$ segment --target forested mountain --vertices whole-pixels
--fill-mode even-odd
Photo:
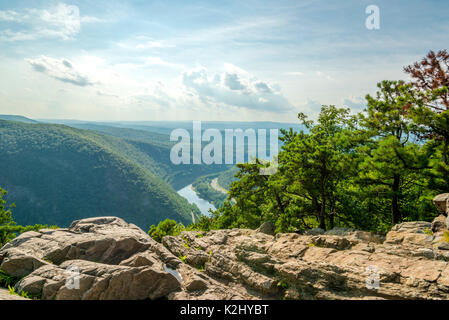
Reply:
[[[62,125],[48,124],[29,124],[0,120],[0,148],[2,156],[0,158],[0,185],[8,191],[8,200],[17,204],[14,213],[15,220],[21,224],[32,224],[37,223],[66,226],[75,219],[97,216],[112,215],[121,217],[146,229],[152,224],[164,219],[169,218],[186,223],[190,222],[192,210],[198,210],[177,194],[173,188],[156,175],[164,170],[159,167],[160,162],[150,157],[149,153],[156,154],[157,144],[129,141],[91,131],[78,129]],[[161,145],[160,153],[167,149]]]
[[[122,139],[129,145],[133,146],[138,152],[127,152],[127,156],[130,157],[151,172],[160,177],[174,188],[178,190],[191,183],[200,176],[221,172],[233,166],[231,165],[204,165],[206,164],[198,165],[183,164],[175,165],[170,160],[170,150],[176,142],[172,142],[169,135],[154,132],[146,130],[140,130],[129,128],[122,128],[104,124],[86,123],[81,124],[69,124],[73,127],[95,131]]]
[[[24,116],[16,115],[8,115],[0,114],[0,119],[3,120],[15,121],[27,123],[37,123],[39,122],[25,117]]]

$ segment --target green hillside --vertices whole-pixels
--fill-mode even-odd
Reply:
[[[86,130],[77,129],[62,125],[46,124],[27,124],[0,120],[0,185],[9,191],[8,200],[17,204],[14,213],[16,221],[21,224],[30,224],[39,223],[66,226],[74,220],[87,217],[109,215],[119,216],[147,230],[150,225],[169,218],[186,223],[190,222],[191,210],[198,210],[177,194],[173,188],[156,175],[158,169],[151,171],[146,168],[157,168],[157,163],[138,148],[122,139]]]
[[[37,123],[39,122],[25,117],[24,116],[16,115],[6,115],[0,114],[0,119],[3,120],[14,121],[26,123]]]
[[[88,123],[82,124],[71,124],[69,125],[78,128],[91,130],[112,136],[124,139],[127,144],[135,148],[133,152],[125,151],[127,155],[151,172],[160,177],[174,188],[178,190],[191,183],[199,177],[210,174],[222,172],[233,166],[231,165],[207,165],[203,164],[199,165],[193,165],[185,164],[175,165],[170,162],[170,151],[172,147],[176,142],[171,142],[169,135],[129,128],[124,128]]]

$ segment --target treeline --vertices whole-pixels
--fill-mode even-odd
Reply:
[[[0,188],[0,248],[19,234],[24,232],[31,231],[37,231],[41,229],[50,228],[54,229],[59,227],[55,226],[50,226],[38,224],[34,225],[23,226],[19,225],[13,220],[12,213],[11,209],[15,207],[15,203],[8,205],[4,197],[7,193],[6,191]]]
[[[445,49],[436,53],[431,50],[422,60],[404,68],[412,81],[381,81],[375,96],[366,95],[367,108],[362,112],[353,116],[348,109],[331,106],[323,106],[317,120],[312,122],[302,112],[297,116],[307,130],[297,132],[290,130],[281,130],[283,145],[279,154],[277,172],[271,175],[260,175],[260,169],[269,165],[262,161],[238,165],[237,181],[231,183],[227,201],[214,214],[212,219],[203,219],[201,229],[222,228],[256,228],[265,221],[272,221],[281,232],[318,227],[328,229],[338,226],[350,227],[384,233],[394,224],[404,221],[419,220],[430,220],[437,214],[430,200],[437,194],[449,191],[449,55]]]

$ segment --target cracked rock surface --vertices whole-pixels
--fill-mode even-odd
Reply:
[[[75,221],[68,229],[44,229],[37,232],[24,233],[7,244],[0,251],[0,269],[10,275],[21,279],[15,286],[16,292],[25,292],[34,297],[51,300],[73,299],[90,300],[135,299],[449,299],[449,243],[445,242],[441,232],[430,233],[431,224],[427,222],[408,222],[397,225],[384,237],[361,231],[339,228],[328,231],[320,230],[303,234],[291,233],[272,235],[271,229],[266,226],[257,230],[235,229],[204,232],[183,232],[179,237],[168,236],[163,238],[162,244],[155,241],[139,228],[116,217],[99,217]],[[3,291],[0,299],[15,298]]]

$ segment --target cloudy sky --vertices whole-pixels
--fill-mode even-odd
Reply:
[[[136,1],[20,1],[0,0],[0,114],[19,114],[34,118],[101,120],[182,120],[295,121],[297,112],[301,111],[314,117],[322,104],[347,105],[357,112],[363,104],[363,96],[376,90],[376,83],[383,79],[407,79],[401,68],[419,59],[430,50],[449,49],[449,1],[423,0],[354,0],[334,1],[328,0],[246,1]],[[380,8],[380,30],[366,29],[366,7],[373,4]]]

